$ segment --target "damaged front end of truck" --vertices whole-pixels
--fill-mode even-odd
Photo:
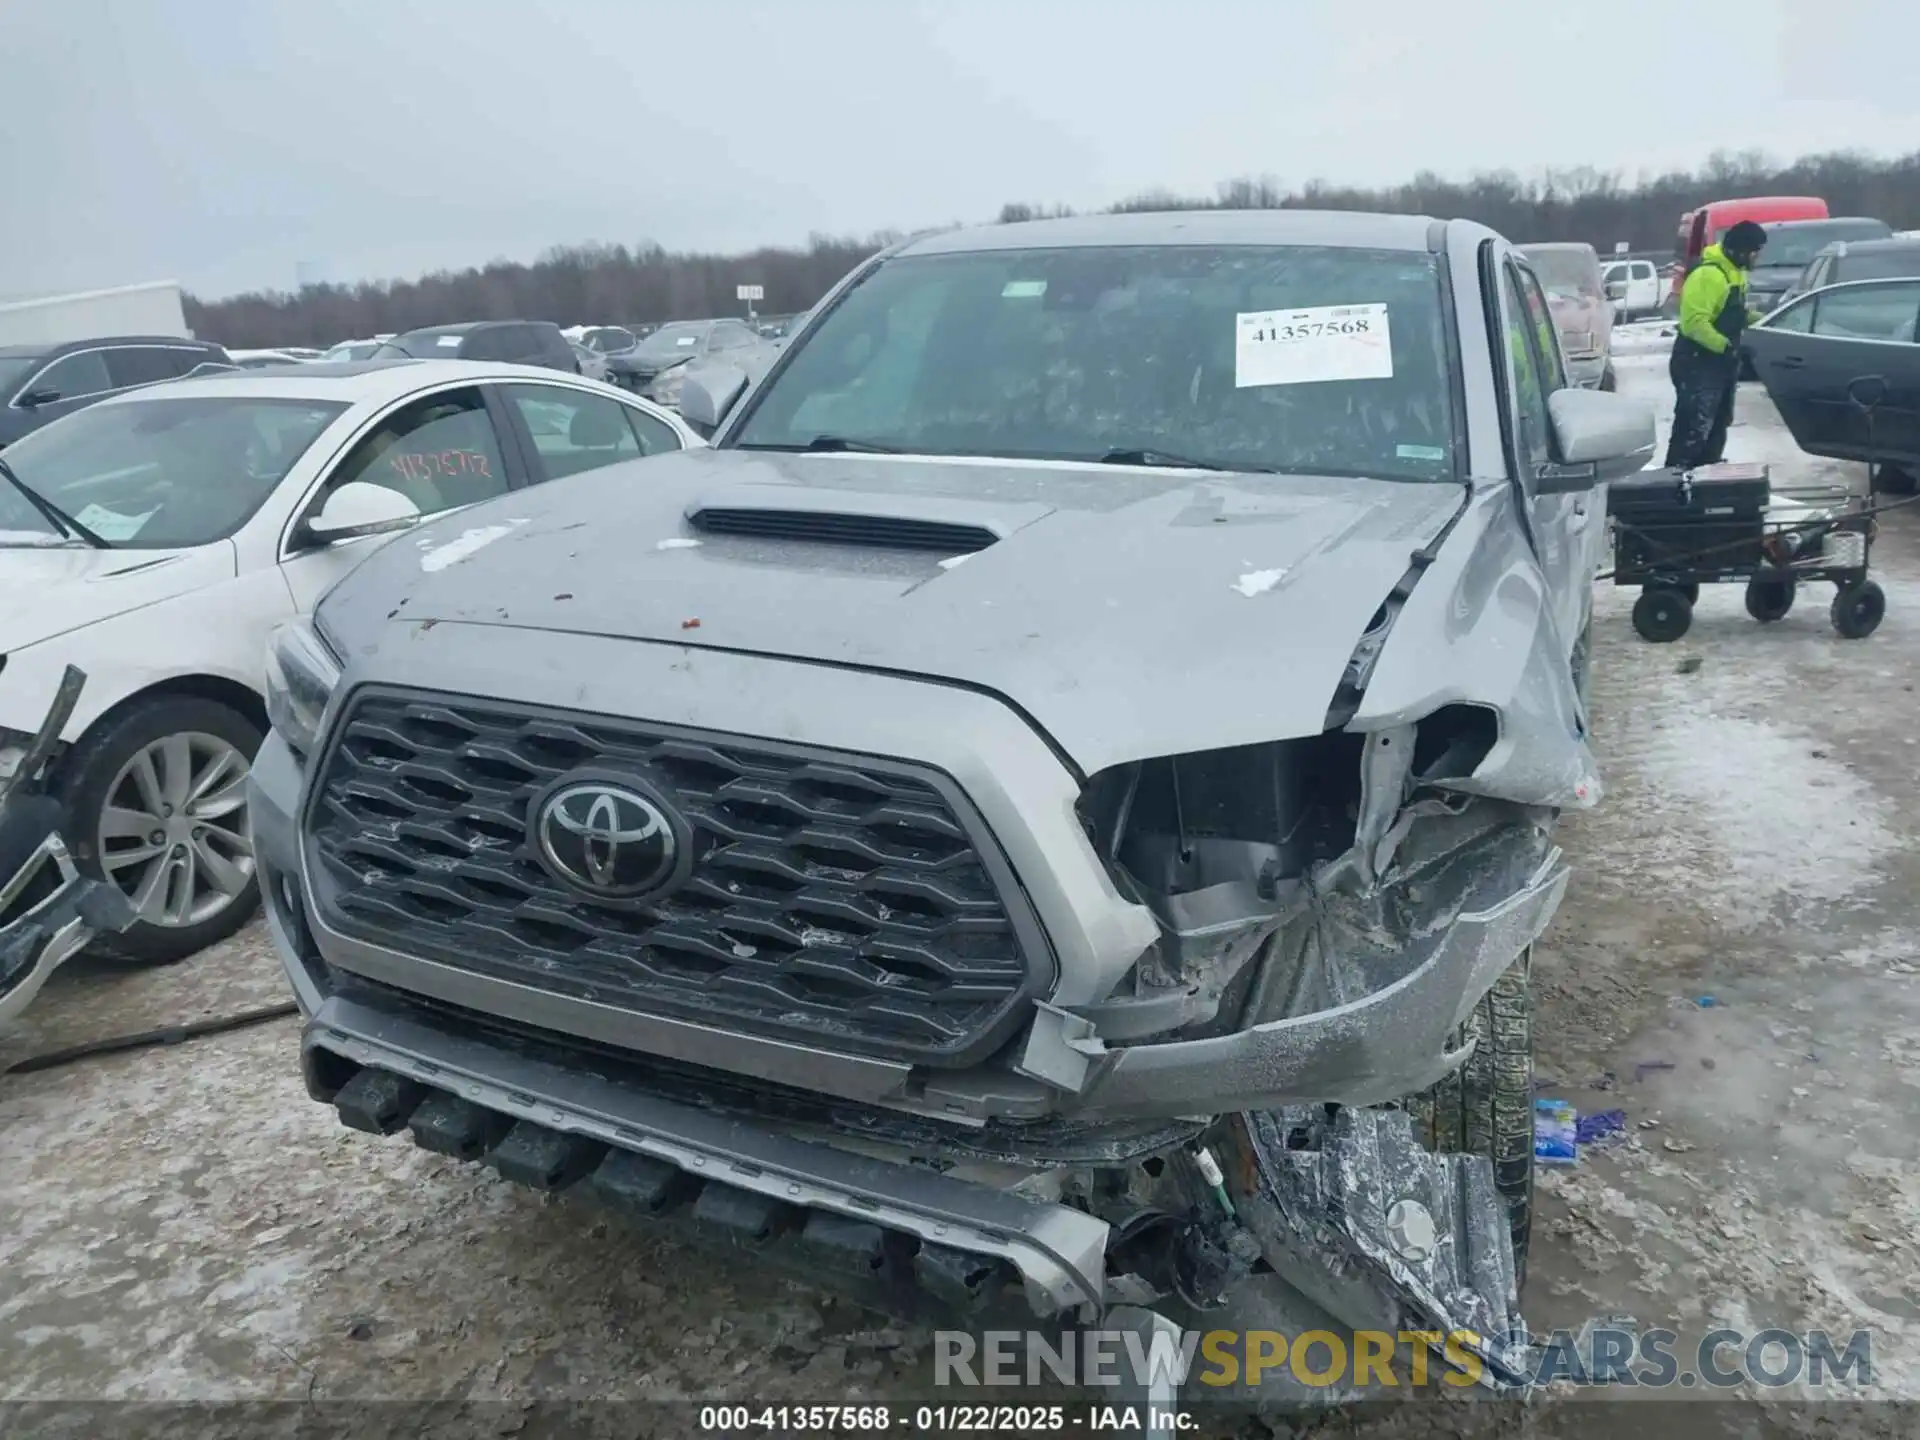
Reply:
[[[353,656],[302,682],[314,718],[303,748],[272,737],[253,768],[253,812],[268,918],[309,1021],[302,1049],[308,1089],[346,1121],[739,1248],[896,1313],[983,1324],[1222,1326],[1283,1291],[1298,1316],[1344,1328],[1450,1337],[1446,1358],[1498,1388],[1525,1383],[1514,1240],[1524,1237],[1532,1100],[1497,1032],[1523,1006],[1526,959],[1568,884],[1554,820],[1599,798],[1576,674],[1505,481],[1423,488],[1301,482],[1280,501],[1302,539],[1288,579],[1257,599],[1218,584],[1219,664],[1257,654],[1238,634],[1301,634],[1315,615],[1342,638],[1312,706],[1269,721],[1289,686],[1261,671],[1257,695],[1222,721],[1136,689],[1131,732],[1085,696],[1027,715],[998,697],[1022,690],[829,663],[795,634],[729,651],[724,600],[789,552],[769,517],[888,522],[890,544],[922,519],[898,500],[757,493],[759,533],[728,539],[684,508],[715,578],[696,646],[647,630],[615,581],[591,591],[593,537],[562,499],[519,500],[495,570],[470,560],[427,583],[403,546],[384,549],[330,599],[283,667]],[[639,907],[559,894],[533,843],[552,794],[623,778],[685,838],[686,867],[666,900]],[[925,597],[943,586],[976,625],[1026,536],[1074,522],[979,511],[988,543],[956,570],[922,557],[845,560]],[[1185,526],[1190,496],[1159,501],[1201,564],[1239,552],[1231,523]],[[550,601],[503,574],[549,575],[562,557],[580,556],[569,592]],[[503,666],[501,648],[535,632],[538,664]],[[710,496],[709,470],[737,463],[722,453],[685,462]],[[890,644],[883,617],[834,644]],[[977,652],[1004,666],[1018,650],[983,632]],[[1509,1070],[1469,1105],[1460,1077]],[[1359,595],[1325,556],[1369,567]],[[752,609],[762,633],[791,616]]]

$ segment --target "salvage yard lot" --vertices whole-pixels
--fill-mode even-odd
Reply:
[[[1542,1090],[1591,1111],[1624,1109],[1624,1140],[1545,1177],[1524,1311],[1537,1330],[1618,1314],[1694,1336],[1714,1327],[1873,1330],[1876,1389],[1920,1400],[1920,1143],[1911,1120],[1920,1097],[1920,786],[1920,506],[1888,515],[1875,557],[1890,613],[1871,640],[1842,642],[1829,627],[1824,586],[1777,626],[1755,625],[1734,586],[1707,590],[1685,640],[1653,647],[1632,636],[1628,593],[1600,587],[1593,706],[1607,801],[1564,825],[1576,879],[1534,965]],[[545,1201],[477,1169],[342,1129],[299,1086],[295,1021],[0,1081],[0,1399],[437,1398],[495,1401],[719,1395],[826,1402],[929,1395],[930,1340],[754,1270],[660,1240],[576,1203]],[[71,965],[0,1049],[0,1058],[283,1000],[280,972],[257,928],[175,970],[127,974],[87,962]],[[1730,456],[1774,461],[1776,483],[1860,476],[1798,455],[1755,386],[1744,386]],[[1661,351],[1634,336],[1621,349],[1621,390],[1668,400]]]

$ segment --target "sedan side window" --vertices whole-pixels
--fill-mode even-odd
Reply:
[[[643,455],[649,456],[680,450],[683,446],[680,437],[669,425],[649,414],[634,407],[623,407],[626,418],[634,431]]]
[[[424,516],[506,494],[509,487],[495,430],[478,389],[468,388],[434,394],[404,406],[387,416],[370,435],[363,438],[327,482],[311,507],[316,512],[332,491],[349,482],[371,483],[404,495]]]
[[[1916,334],[1916,317],[1920,315],[1920,283],[1833,290],[1816,298],[1812,330],[1815,335],[1913,344]]]
[[[184,370],[175,362],[176,350],[155,346],[122,346],[108,351],[106,355],[108,373],[116,389],[154,383],[178,377]]]
[[[629,424],[630,407],[604,396],[561,386],[510,384],[501,390],[520,416],[533,441],[542,478],[553,480],[652,454],[665,447],[648,448],[637,431],[640,422],[652,423],[649,417],[635,414]]]
[[[51,394],[54,399],[65,400],[104,393],[115,388],[102,351],[93,350],[75,353],[62,358],[46,368],[25,387],[26,393]]]
[[[1809,296],[1799,300],[1767,318],[1765,329],[1800,333],[1811,333],[1816,301]]]

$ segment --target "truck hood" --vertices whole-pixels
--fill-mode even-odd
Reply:
[[[0,654],[40,643],[122,614],[234,578],[237,568],[231,544],[221,542],[179,550],[124,550],[81,547],[20,548],[0,547]]]
[[[992,693],[1021,709],[1087,774],[1119,761],[1319,733],[1347,661],[1389,591],[1465,503],[1465,486],[1305,476],[1253,476],[1029,462],[701,450],[619,465],[472,508],[380,548],[320,606],[322,627],[351,654],[364,653],[388,627],[447,622],[604,635],[645,642],[758,654],[923,677]],[[713,508],[866,532],[863,542],[714,533],[689,516]],[[982,548],[909,549],[888,541],[927,523],[973,528]]]

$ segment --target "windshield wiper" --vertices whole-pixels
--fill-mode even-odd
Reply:
[[[0,458],[0,475],[16,488],[41,514],[47,521],[65,533],[82,540],[94,548],[103,549],[112,548],[110,543],[61,509],[53,502],[41,496],[24,482],[4,458]]]
[[[1258,473],[1255,468],[1228,465],[1213,461],[1203,460],[1153,448],[1113,449],[1100,456],[1098,463],[1104,464],[1193,469],[1213,471],[1245,471]]]
[[[851,437],[822,433],[804,444],[741,444],[739,449],[779,451],[793,453],[826,452],[880,454],[903,454],[899,447]]]

